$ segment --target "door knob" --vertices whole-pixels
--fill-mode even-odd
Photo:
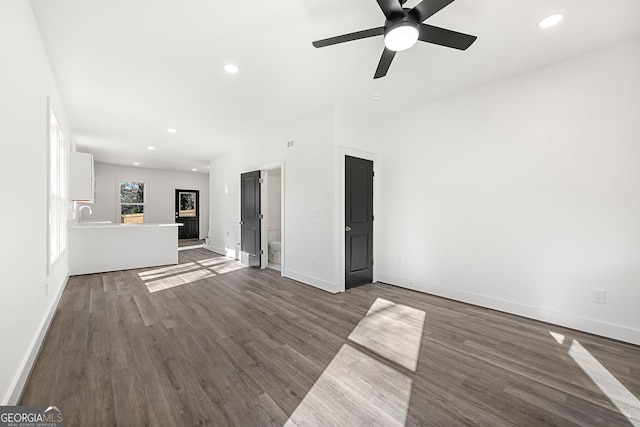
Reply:
[[[345,230],[346,232],[351,231],[351,227],[349,226],[345,226]]]

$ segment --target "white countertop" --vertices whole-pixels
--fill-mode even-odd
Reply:
[[[70,228],[107,228],[124,227],[128,228],[149,227],[178,227],[184,225],[180,223],[152,223],[132,224],[114,223],[110,221],[86,221],[84,222],[78,222],[70,223]]]

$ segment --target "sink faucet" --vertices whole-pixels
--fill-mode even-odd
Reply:
[[[89,214],[92,215],[92,210],[90,206],[86,205],[82,205],[78,210],[78,220],[82,219],[81,218],[81,213],[83,208],[87,208],[89,210]]]

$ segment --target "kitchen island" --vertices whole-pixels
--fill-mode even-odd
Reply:
[[[174,265],[178,263],[178,227],[182,225],[174,223],[160,224],[122,224],[105,221],[103,222],[84,222],[70,224],[69,233],[69,275],[78,275],[166,265]]]

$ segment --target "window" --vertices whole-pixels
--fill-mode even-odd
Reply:
[[[67,218],[66,211],[67,194],[66,193],[66,145],[64,136],[52,110],[49,109],[49,218],[48,222],[49,238],[49,265],[53,264],[66,249],[67,232],[66,223]]]
[[[134,181],[120,181],[120,207],[121,223],[144,223],[145,182]]]
[[[196,197],[197,197],[195,192],[179,192],[179,203],[180,201],[179,217],[196,217]]]

